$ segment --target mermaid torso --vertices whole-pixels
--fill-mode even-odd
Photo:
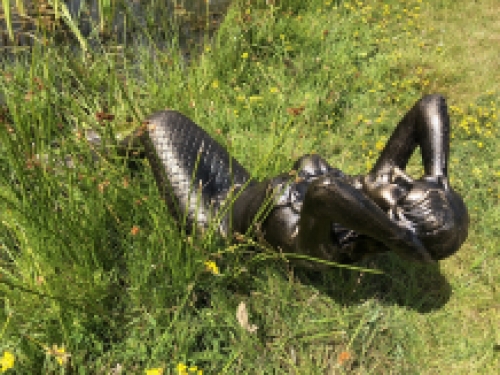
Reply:
[[[302,209],[309,186],[319,178],[324,177],[335,179],[340,179],[361,190],[360,176],[348,176],[338,169],[332,167],[318,155],[313,154],[303,156],[296,161],[290,173],[281,175],[260,183],[250,186],[248,191],[249,197],[256,194],[251,190],[259,190],[258,184],[267,186],[270,202],[268,211],[262,210],[262,220],[256,220],[257,235],[275,248],[279,249],[285,252],[301,252],[296,240],[299,232],[299,223]],[[312,254],[327,260],[345,263],[357,261],[369,252],[380,252],[385,250],[382,244],[366,236],[360,234],[335,222],[326,223],[330,229],[325,232],[318,230],[318,236],[324,235],[328,236],[323,241],[329,244],[327,253]]]

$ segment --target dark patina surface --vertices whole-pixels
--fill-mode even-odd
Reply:
[[[152,168],[159,189],[173,215],[180,219],[184,214],[201,232],[217,219],[219,232],[226,237],[236,232],[256,234],[271,245],[284,251],[306,254],[326,260],[348,263],[357,261],[370,254],[391,250],[404,257],[422,262],[430,262],[446,258],[458,250],[467,237],[469,221],[467,209],[460,195],[451,188],[448,179],[448,165],[450,124],[445,99],[439,95],[428,95],[419,100],[400,121],[373,168],[367,175],[349,176],[331,166],[319,155],[306,155],[300,158],[292,168],[295,173],[282,175],[260,182],[252,181],[248,172],[218,143],[190,119],[175,111],[168,110],[155,113],[146,120],[147,124],[121,143],[123,149],[141,143]],[[405,173],[406,164],[418,146],[421,151],[424,173],[422,177],[414,179]]]

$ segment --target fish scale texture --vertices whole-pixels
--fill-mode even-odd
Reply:
[[[164,187],[162,193],[170,209],[178,219],[183,219],[185,214],[189,224],[195,224],[198,229],[206,229],[217,215],[233,187],[237,187],[246,183],[249,178],[248,172],[233,158],[229,156],[228,152],[207,133],[187,117],[176,111],[167,110],[155,113],[146,120],[148,131],[143,132],[141,139],[159,187]]]

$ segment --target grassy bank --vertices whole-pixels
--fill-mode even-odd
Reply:
[[[6,102],[0,113],[1,230],[0,235],[0,353],[11,353],[16,359],[12,373],[27,374],[48,373],[139,374],[153,368],[168,374],[291,374],[376,374],[497,373],[500,363],[499,256],[498,252],[500,155],[497,149],[499,104],[497,63],[487,41],[499,37],[493,1],[469,2],[370,1],[342,3],[320,0],[275,7],[258,1],[250,7],[243,2],[230,11],[217,34],[188,68],[175,51],[151,53],[140,49],[123,53],[74,56],[61,47],[38,47],[31,56],[1,66],[0,89]],[[434,267],[420,267],[387,254],[361,265],[382,273],[338,269],[314,272],[298,269],[276,253],[252,250],[248,243],[226,244],[213,237],[182,237],[174,227],[146,164],[140,173],[131,174],[124,161],[111,154],[95,165],[82,135],[86,127],[98,129],[110,145],[116,134],[139,125],[146,115],[165,106],[186,113],[229,149],[256,179],[288,170],[297,157],[313,150],[347,173],[366,173],[401,116],[423,95],[440,91],[447,96],[452,121],[451,184],[465,197],[471,219],[469,239],[458,254]],[[81,155],[73,169],[62,168],[56,162],[66,154]],[[467,7],[468,23],[448,9]],[[416,176],[421,172],[417,154],[408,170]],[[55,162],[42,163],[34,155],[48,153]],[[466,40],[460,35],[475,35]]]

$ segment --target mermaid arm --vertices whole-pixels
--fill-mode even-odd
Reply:
[[[403,194],[394,182],[399,179],[410,183],[414,181],[403,172],[411,156],[417,147],[420,147],[424,172],[422,179],[439,183],[444,189],[448,190],[448,168],[450,133],[450,123],[445,99],[440,95],[435,94],[425,96],[416,103],[401,120],[389,139],[372,169],[363,180],[365,191],[377,202],[389,201],[388,205],[394,205]]]
[[[449,145],[450,139],[450,123],[445,99],[440,95],[426,95],[416,103],[401,120],[385,146],[370,173],[373,175],[387,173],[394,167],[404,170],[416,147],[420,146],[425,176],[448,176]]]

